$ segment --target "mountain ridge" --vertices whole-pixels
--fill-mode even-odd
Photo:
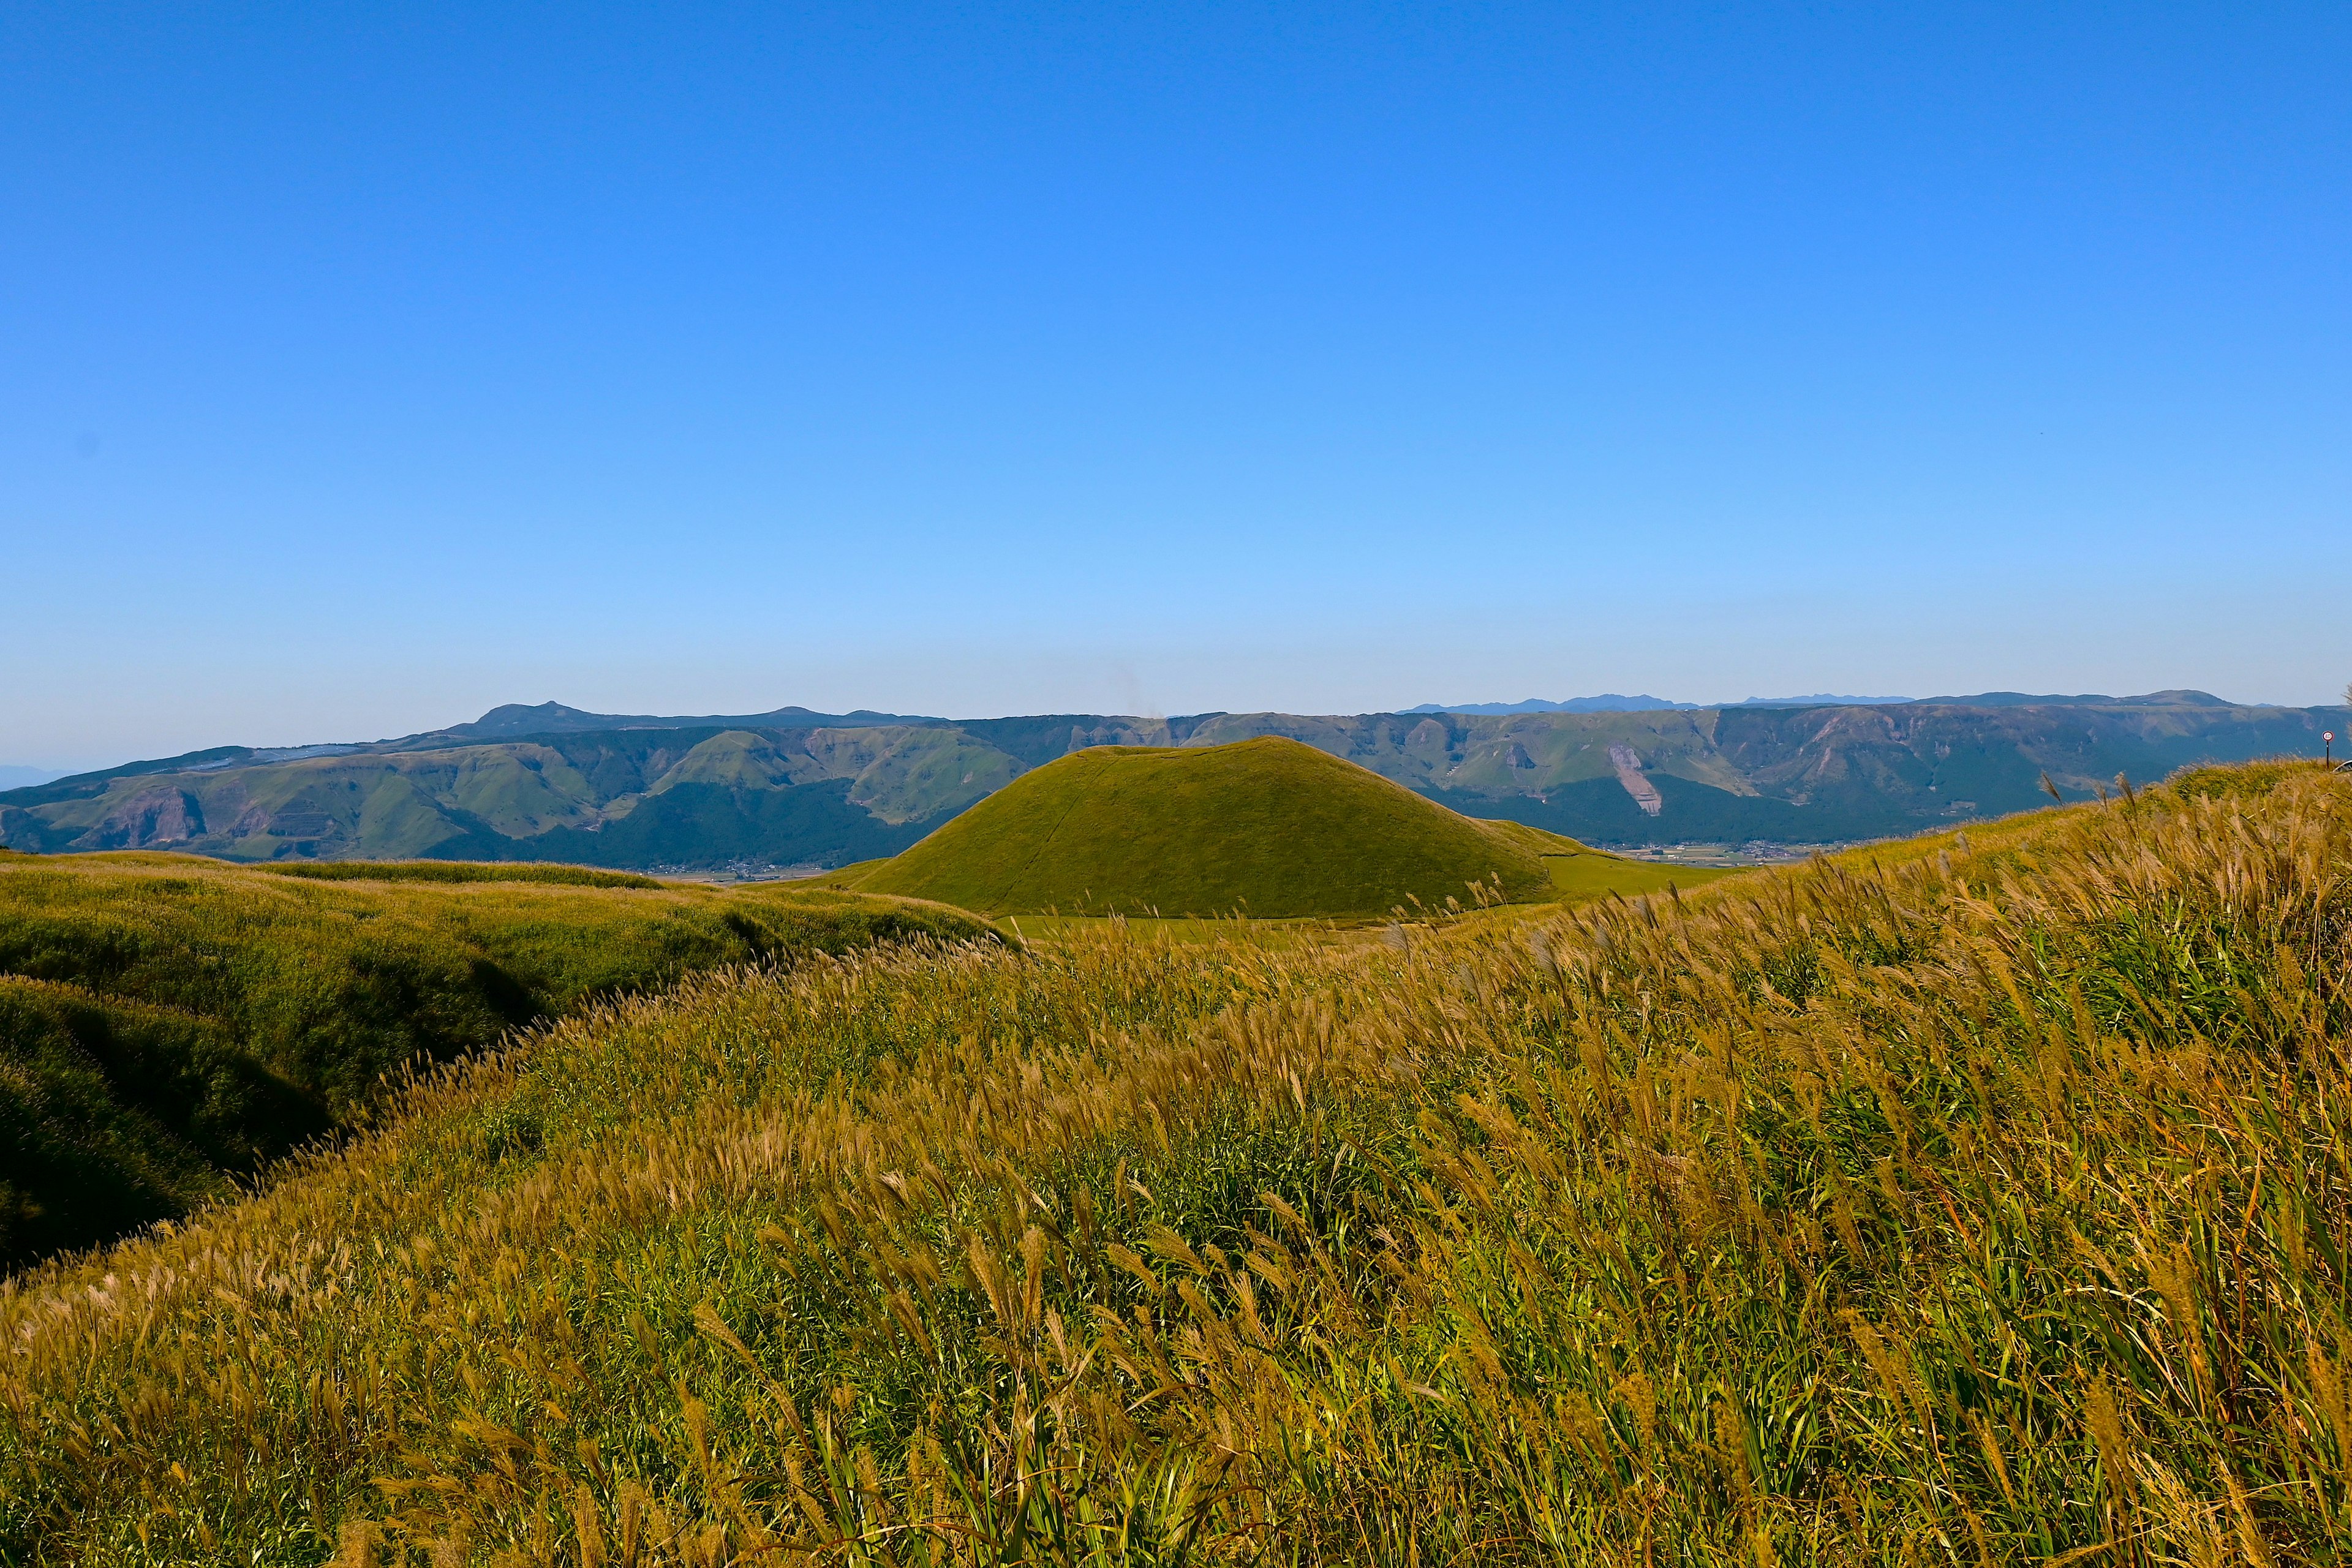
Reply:
[[[476,721],[407,738],[412,741],[460,736],[470,739],[512,739],[528,735],[634,729],[666,729],[715,726],[732,728],[843,728],[884,725],[938,725],[948,721],[935,717],[895,715],[860,710],[845,714],[825,714],[791,704],[759,715],[669,716],[600,714],[550,701],[534,705],[505,704],[490,710]]]
[[[1465,714],[1428,710],[1353,715],[1214,712],[1171,717],[1061,713],[963,721],[787,708],[744,719],[595,715],[558,704],[507,705],[467,725],[387,741],[273,748],[216,747],[0,793],[0,847],[37,853],[172,847],[236,860],[442,858],[562,861],[635,870],[744,865],[820,868],[895,854],[1027,771],[1091,746],[1208,746],[1275,734],[1317,746],[1475,818],[1512,820],[1601,845],[1717,841],[1845,842],[2033,808],[2045,776],[2077,799],[2125,774],[2146,781],[2193,763],[2318,752],[2321,728],[2344,728],[2343,709],[2258,708],[2184,690],[2086,702],[2009,693],[1890,703]]]
[[[1930,705],[1990,707],[2022,706],[2158,706],[2269,707],[2273,704],[2234,704],[2206,691],[2180,689],[2125,697],[2094,694],[2033,694],[2008,691],[1917,698],[1904,696],[1860,696],[1823,693],[1782,697],[1750,697],[1736,702],[1707,704],[1613,693],[1556,700],[1531,698],[1512,703],[1421,704],[1399,710],[1407,713],[1444,713],[1493,716],[1534,712],[1628,712],[1666,710],[1703,710],[1711,708]]]
[[[1425,703],[1400,710],[1406,713],[1453,713],[1481,716],[1508,715],[1528,712],[1608,712],[1697,709],[1699,704],[1680,702],[1645,695],[1608,694],[1557,700],[1528,699],[1514,703],[1493,702],[1450,705]]]

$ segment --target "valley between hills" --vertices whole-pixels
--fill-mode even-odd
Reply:
[[[1199,747],[1282,735],[1352,762],[1469,817],[1506,819],[1612,847],[1712,841],[1841,844],[1995,816],[2046,803],[2044,778],[2069,799],[2198,763],[2316,752],[2319,731],[2342,710],[2250,707],[2190,691],[2125,699],[2022,698],[2009,693],[1927,702],[1501,713],[1409,712],[1344,716],[1215,713],[1162,720],[1082,713],[961,721],[875,713],[820,714],[799,709],[699,718],[593,714],[553,704],[501,707],[472,723],[390,741],[267,750],[228,746],[0,793],[0,847],[40,854],[161,847],[246,861],[426,858],[561,862],[642,871],[747,865],[815,870],[894,855],[1036,766],[1093,746]]]

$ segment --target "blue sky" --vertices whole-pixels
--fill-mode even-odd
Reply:
[[[922,712],[1321,710],[1633,689],[1698,701],[1790,691],[2138,690],[2192,684],[2251,700],[2328,701],[2352,674],[2352,13],[2342,7],[121,6],[11,5],[0,24],[0,763],[87,765],[227,742],[264,744],[405,733],[517,700],[644,712],[868,707]]]

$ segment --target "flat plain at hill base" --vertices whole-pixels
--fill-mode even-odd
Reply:
[[[1774,843],[1731,844],[1697,842],[1658,845],[1608,846],[1608,852],[1624,858],[1644,862],[1721,868],[1740,868],[1796,864],[1818,855],[1831,855],[1859,847],[1869,840],[1795,847]]]

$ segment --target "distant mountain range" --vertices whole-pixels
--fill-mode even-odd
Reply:
[[[269,749],[220,747],[0,792],[0,847],[38,853],[165,847],[247,861],[338,858],[551,860],[635,869],[741,864],[826,867],[894,854],[1030,768],[1089,745],[1196,746],[1283,734],[1353,761],[1471,816],[1516,820],[1604,845],[1762,839],[1811,844],[1888,836],[2036,806],[2043,774],[2077,797],[2123,774],[2146,782],[2197,762],[2318,752],[2322,728],[2346,728],[2346,710],[2232,705],[2204,692],[2170,691],[2127,698],[1986,693],[1969,698],[1823,702],[1790,698],[1700,709],[1644,697],[1344,716],[1213,713],[1168,719],[1082,713],[972,720],[784,708],[749,716],[598,715],[552,703],[497,708],[473,722],[396,740]]]
[[[1896,696],[1873,697],[1825,694],[1772,698],[1751,697],[1722,707],[1767,707],[1875,706],[1920,703],[1991,707],[2053,705],[2148,706],[2152,705],[2233,706],[2212,694],[2192,690],[2175,690],[2123,698],[2095,694],[2038,695],[2006,691],[1922,699]],[[1402,711],[1412,713],[1453,713],[1469,715],[1502,715],[1538,712],[1631,712],[1665,710],[1704,710],[1706,705],[1670,700],[1644,695],[1607,694],[1554,701],[1534,698],[1513,703],[1422,704]]]

